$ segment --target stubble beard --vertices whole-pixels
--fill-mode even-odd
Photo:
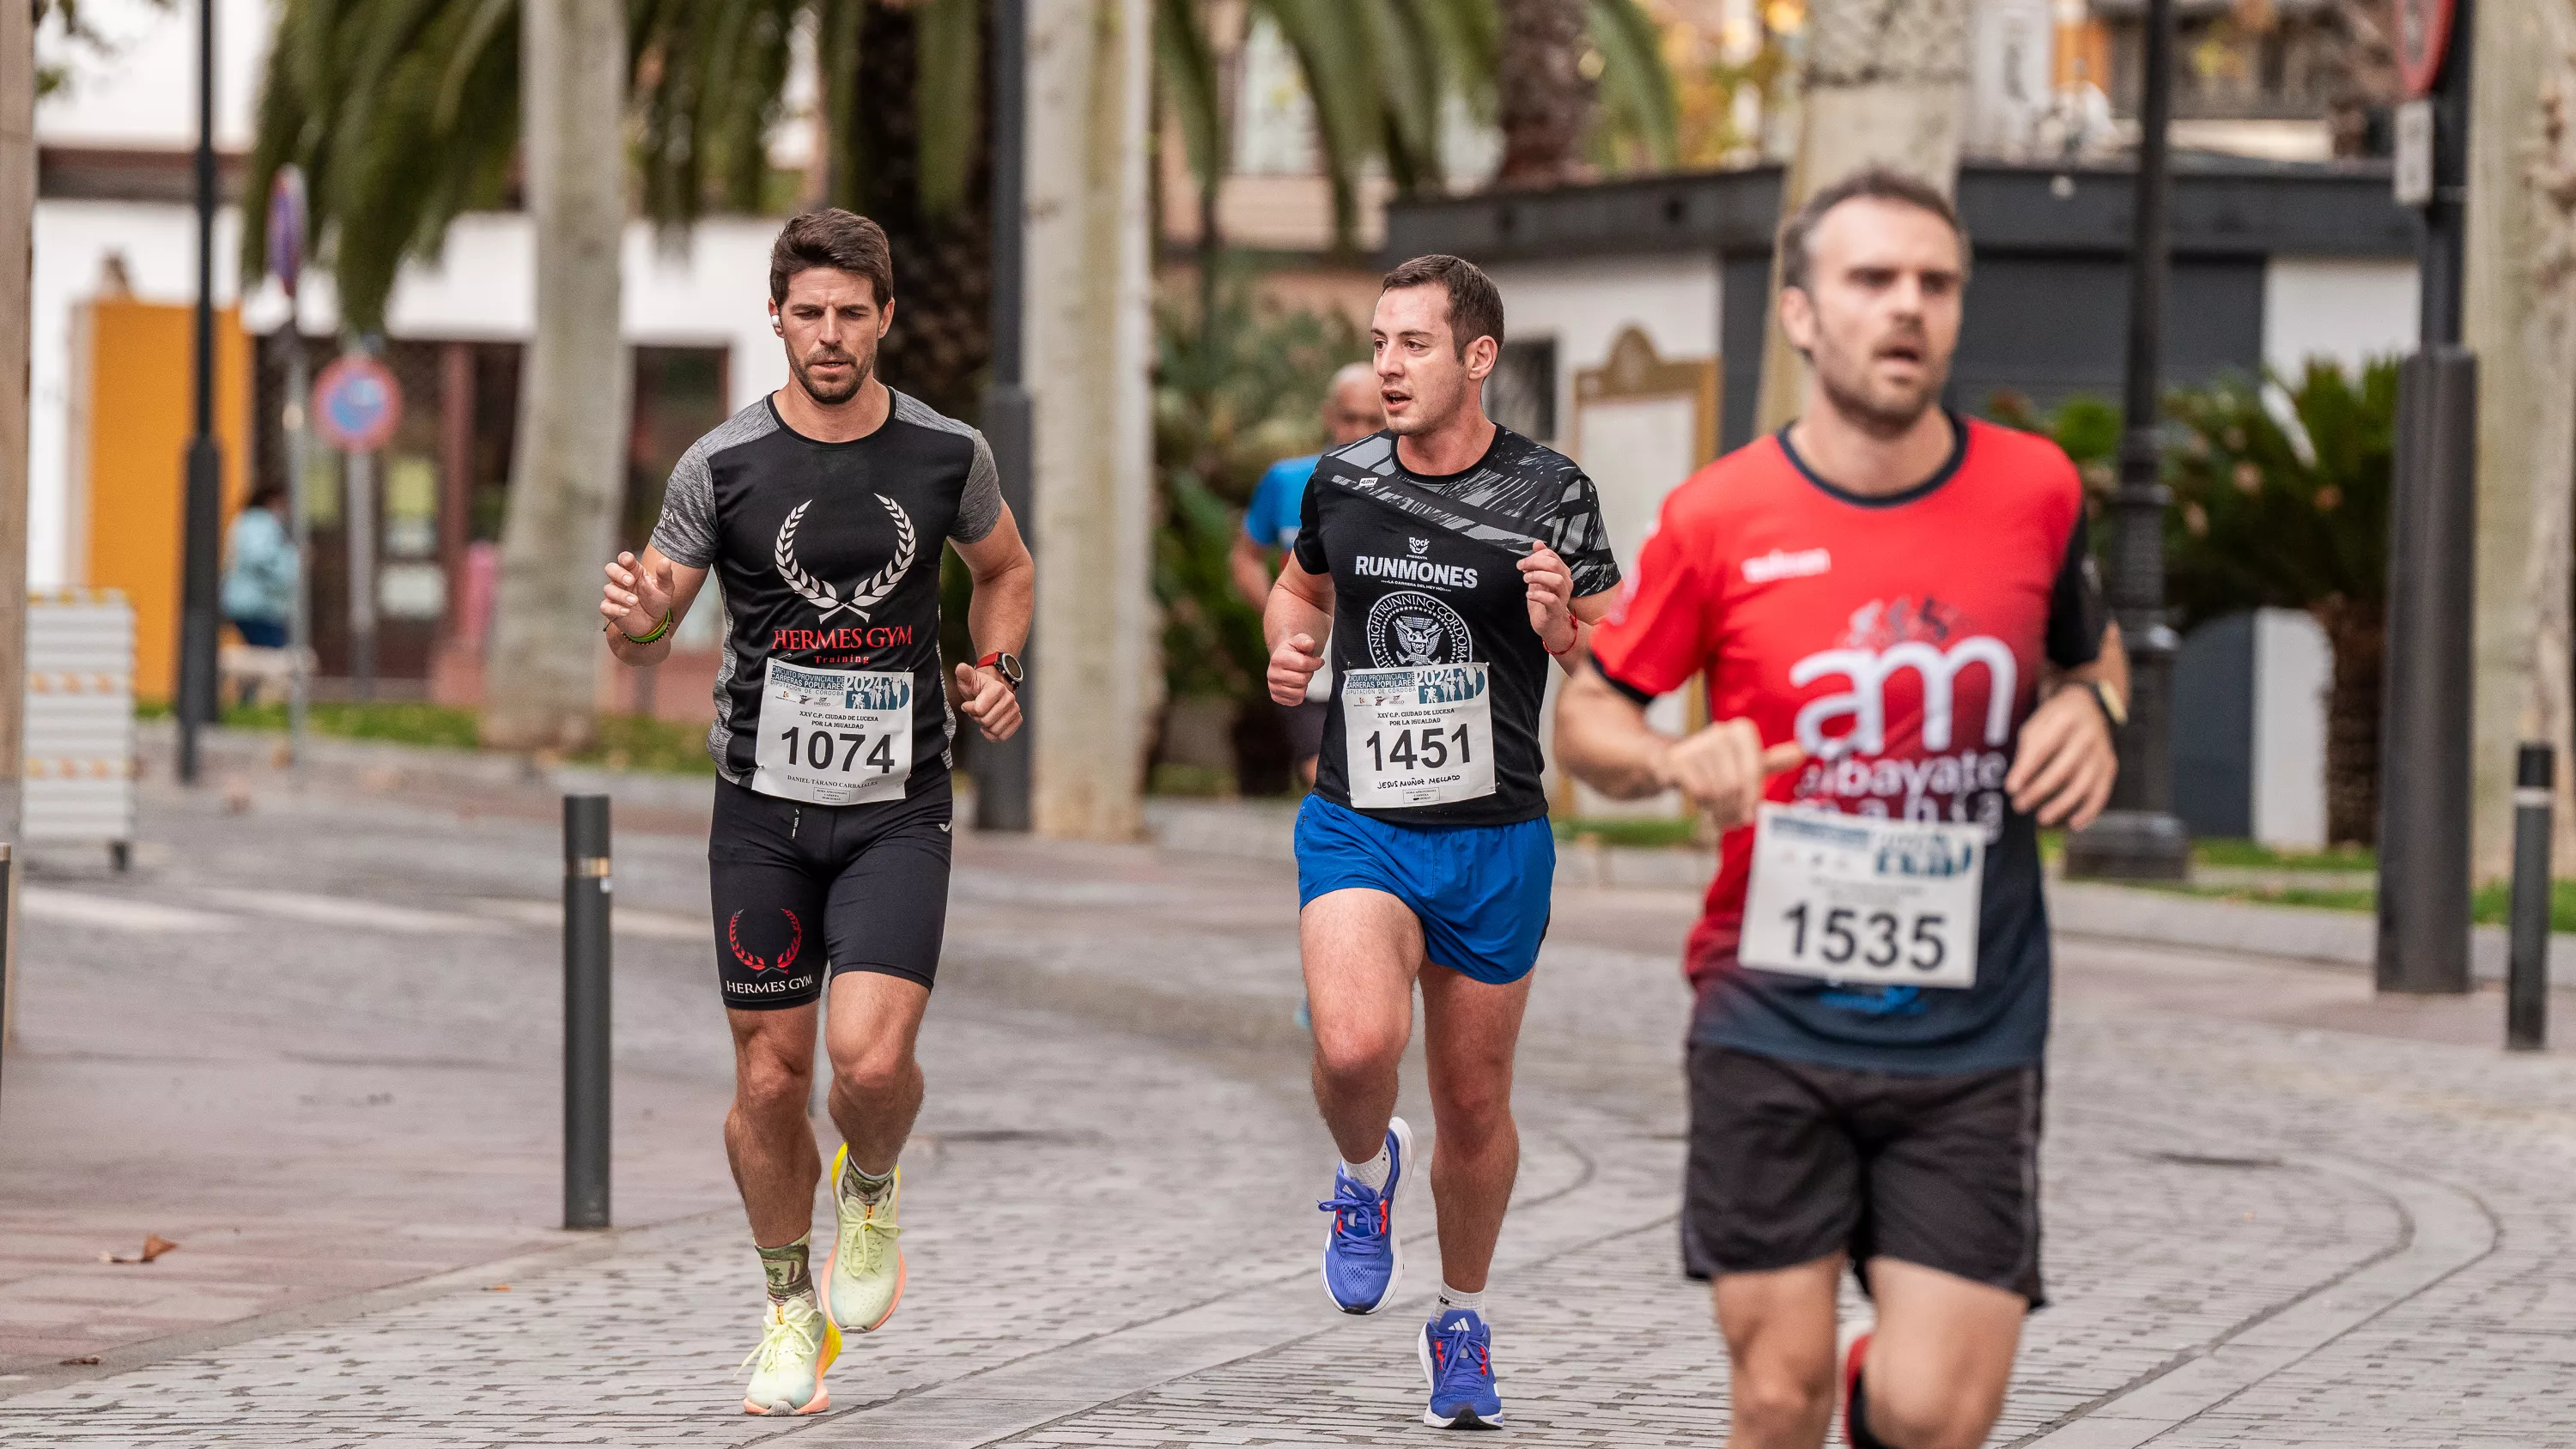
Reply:
[[[874,355],[872,350],[864,355],[853,354],[854,365],[851,380],[845,388],[829,390],[819,387],[809,374],[806,362],[799,360],[791,362],[791,371],[798,384],[813,402],[827,407],[845,404],[855,397],[873,375]]]
[[[1826,401],[1838,414],[1872,436],[1886,441],[1903,436],[1934,405],[1946,384],[1946,364],[1936,371],[1927,368],[1920,388],[1894,393],[1873,390],[1867,378],[1866,361],[1847,375],[1842,367],[1829,365],[1829,359],[1819,358],[1814,372]]]

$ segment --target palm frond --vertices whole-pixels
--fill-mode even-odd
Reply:
[[[914,99],[918,131],[918,188],[923,211],[934,218],[956,215],[964,206],[976,144],[982,125],[982,6],[978,0],[929,0],[917,10],[917,64]]]
[[[1662,60],[1660,32],[1634,0],[1591,0],[1588,20],[1589,38],[1604,60],[1598,90],[1602,116],[1612,134],[1629,137],[1641,145],[1651,166],[1661,169],[1673,166],[1677,150],[1679,108],[1669,71]]]
[[[1198,0],[1155,0],[1153,42],[1158,83],[1181,133],[1192,176],[1203,192],[1216,185],[1225,167],[1224,124],[1219,93],[1215,52],[1205,29]]]

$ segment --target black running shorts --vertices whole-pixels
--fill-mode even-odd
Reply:
[[[2045,1302],[2039,1267],[2038,1153],[2044,1077],[2037,1067],[1954,1074],[1902,1074],[1827,1067],[1695,1043],[1689,1049],[1690,1136],[1682,1234],[1685,1265],[1694,1278],[1787,1268],[1845,1251],[1855,1264],[1883,1255],[2019,1293],[2035,1309]]]
[[[942,944],[951,860],[952,792],[944,774],[934,787],[903,801],[832,807],[777,798],[719,779],[709,849],[715,948],[726,1006],[751,1011],[808,1005],[819,997],[827,964],[830,972],[876,971],[932,985]]]

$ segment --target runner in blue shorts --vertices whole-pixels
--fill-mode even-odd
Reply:
[[[1334,685],[1315,785],[1297,820],[1301,951],[1314,1024],[1314,1091],[1339,1151],[1321,1276],[1337,1307],[1365,1315],[1390,1305],[1402,1274],[1392,1209],[1415,1168],[1410,1128],[1394,1114],[1416,980],[1424,997],[1435,1142],[1431,1167],[1443,1286],[1417,1346],[1430,1389],[1427,1424],[1485,1429],[1502,1423],[1482,1296],[1519,1156],[1509,1102],[1515,1045],[1549,909],[1553,862],[1537,725],[1551,657],[1571,669],[1587,625],[1607,613],[1618,579],[1591,481],[1568,459],[1487,420],[1479,396],[1503,340],[1502,302],[1490,278],[1460,258],[1427,255],[1387,273],[1372,325],[1375,374],[1388,429],[1323,455],[1305,492],[1297,537],[1264,611],[1271,697],[1284,705],[1303,698],[1331,639]]]

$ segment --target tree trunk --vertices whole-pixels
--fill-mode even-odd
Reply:
[[[2569,669],[2569,493],[2576,484],[2576,221],[2560,198],[2576,175],[2576,144],[2567,111],[2576,98],[2576,3],[2547,0],[2532,5],[2479,7],[2474,27],[2462,342],[2478,354],[2477,469],[2472,753],[2473,875],[2482,882],[2502,878],[2510,867],[2516,752],[2522,741],[2548,742],[2558,751],[2556,868],[2576,871],[2576,796],[2571,796]]]
[[[1967,0],[1813,0],[1807,5],[1797,145],[1780,202],[1784,216],[1816,192],[1870,165],[1889,165],[1950,192],[1955,187],[1967,80]],[[1767,432],[1793,419],[1803,401],[1805,366],[1776,325],[1778,263],[1775,256],[1772,292],[1775,310],[1767,325],[1757,425]]]
[[[1150,8],[1146,0],[1040,0],[1030,6],[1026,357],[1035,408],[1034,532],[1044,551],[1038,571],[1032,665],[1035,718],[1033,815],[1039,832],[1056,837],[1126,840],[1141,831],[1141,786],[1162,684],[1152,590],[1153,482],[1149,372],[1153,358],[1147,170]]]
[[[851,184],[833,203],[866,215],[886,230],[893,257],[897,303],[894,324],[880,347],[880,374],[887,383],[952,416],[974,420],[990,356],[990,151],[988,130],[979,123],[962,204],[942,215],[924,207],[920,190],[919,9],[866,4],[859,25],[855,103],[849,111],[841,144],[852,164],[837,168]],[[987,15],[983,53],[991,55]]]
[[[598,590],[625,484],[625,457],[632,374],[620,331],[620,246],[626,211],[623,125],[626,47],[623,0],[523,0],[522,96],[527,205],[535,246],[535,327],[522,368],[520,412],[485,693],[482,739],[492,747],[523,750],[583,748],[595,738],[595,677],[602,645]]]
[[[17,839],[20,824],[26,603],[32,221],[37,189],[34,123],[35,66],[32,7],[0,3],[0,839]],[[0,1049],[11,1039],[19,996],[16,977],[17,870],[8,872],[7,941],[0,944],[6,1006],[0,1013]]]
[[[2332,652],[2332,673],[2329,691],[2325,768],[2326,831],[2329,844],[2375,845],[2378,819],[2378,767],[2385,629],[2385,606],[2337,597],[2316,604],[2310,611],[2326,635]]]
[[[1595,83],[1583,75],[1581,61],[1589,49],[1587,0],[1503,0],[1497,83],[1504,148],[1495,184],[1506,187],[1560,185],[1589,179],[1590,169],[1583,150],[1595,103]]]

